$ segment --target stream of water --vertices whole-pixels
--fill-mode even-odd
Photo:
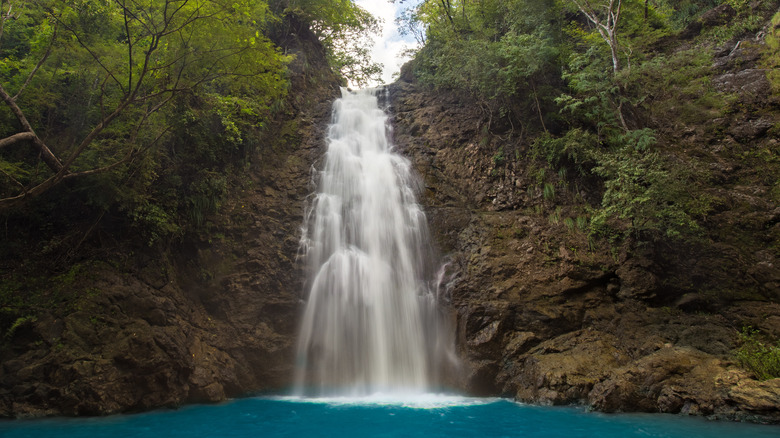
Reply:
[[[307,303],[298,344],[296,393],[316,395],[365,395],[380,392],[425,393],[435,386],[439,365],[447,354],[448,331],[441,329],[435,270],[425,215],[416,199],[417,184],[409,161],[395,151],[388,138],[387,114],[380,108],[381,89],[350,91],[344,89],[342,97],[335,101],[323,169],[316,174],[317,191],[306,214],[300,251],[308,268]]]

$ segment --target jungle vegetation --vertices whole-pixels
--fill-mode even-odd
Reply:
[[[732,110],[729,97],[715,91],[711,82],[714,47],[754,39],[777,10],[777,1],[717,0],[463,0],[424,0],[397,20],[403,31],[423,44],[415,56],[414,71],[419,80],[435,88],[468,92],[498,125],[509,126],[509,137],[531,146],[512,154],[509,145],[501,146],[502,156],[528,156],[550,176],[559,175],[568,177],[546,181],[545,187],[579,178],[595,181],[601,202],[588,207],[589,232],[618,241],[628,238],[639,241],[696,239],[713,200],[706,192],[707,173],[676,153],[661,132],[665,127],[705,122]],[[769,33],[763,56],[766,65],[777,65],[776,31]],[[715,25],[702,30],[700,19],[707,11]],[[507,127],[496,129],[506,139]]]
[[[67,214],[92,217],[95,222],[108,215],[121,226],[134,230],[150,245],[175,239],[202,226],[206,217],[217,210],[227,193],[231,178],[240,180],[262,143],[270,121],[285,111],[290,84],[287,66],[292,59],[273,40],[291,17],[310,28],[326,49],[331,66],[345,80],[360,83],[377,74],[379,67],[368,60],[366,47],[348,44],[357,34],[364,35],[376,30],[377,20],[350,0],[76,0],[1,0],[0,5],[0,165],[0,217],[8,230],[9,221],[25,221],[29,230],[44,241],[48,230],[67,228]],[[15,252],[9,243],[2,251]]]

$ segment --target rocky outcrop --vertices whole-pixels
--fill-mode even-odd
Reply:
[[[577,225],[583,206],[599,202],[599,188],[586,178],[550,193],[539,180],[545,177],[526,154],[527,142],[509,127],[497,126],[466,94],[435,94],[416,82],[409,66],[402,73],[400,81],[390,87],[395,144],[410,157],[425,183],[423,200],[439,245],[450,260],[452,281],[451,307],[457,315],[458,346],[465,367],[458,386],[473,394],[511,396],[523,401],[545,404],[583,403],[606,412],[627,411],[683,413],[742,420],[780,422],[777,379],[761,382],[737,366],[733,355],[739,330],[749,325],[775,337],[780,336],[780,291],[777,280],[779,262],[776,250],[780,230],[770,182],[735,157],[761,150],[776,150],[776,140],[766,132],[780,120],[774,98],[757,90],[768,90],[765,72],[756,65],[755,47],[735,48],[733,43],[719,50],[714,67],[714,86],[741,99],[741,109],[706,125],[719,127],[717,134],[698,126],[658,130],[666,144],[677,146],[681,159],[710,166],[715,179],[712,190],[723,204],[716,207],[706,224],[711,240],[678,248],[651,245],[614,247],[590,240]]]

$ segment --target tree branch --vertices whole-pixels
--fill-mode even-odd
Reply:
[[[613,74],[617,74],[620,69],[620,64],[618,54],[617,27],[622,8],[622,0],[609,0],[608,4],[602,3],[601,6],[604,10],[604,18],[598,14],[588,0],[571,0],[595,27],[610,48],[613,65]]]
[[[0,43],[2,42],[2,38],[4,31],[4,27],[5,23],[11,16],[12,6],[12,2],[8,2],[8,8],[7,12],[3,13],[2,9],[4,9],[4,1],[0,1]]]
[[[1,173],[7,177],[10,180],[21,188],[24,189],[24,185],[11,175],[6,172],[1,168],[0,169],[0,173]]]
[[[69,26],[52,12],[50,9],[49,12],[54,19],[65,27],[73,36],[81,47],[86,50],[99,66],[116,82],[123,94],[127,94],[123,85],[110,69],[103,63],[98,55],[91,49],[87,45],[74,29]]]
[[[31,140],[40,151],[42,159],[53,172],[62,172],[63,166],[53,153],[37,135],[19,107],[11,96],[10,97],[0,84],[0,97],[4,101],[20,123],[23,129],[27,133],[27,139]]]
[[[127,37],[128,55],[128,89],[132,88],[133,78],[133,43],[129,27],[128,12],[124,2],[119,5],[121,5],[123,12],[124,25]]]
[[[2,148],[16,143],[22,141],[28,140],[32,141],[35,137],[35,133],[26,131],[24,132],[18,133],[2,139],[0,139],[0,148]]]

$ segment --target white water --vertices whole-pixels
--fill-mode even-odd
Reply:
[[[300,334],[297,355],[296,393],[303,395],[366,395],[378,393],[417,394],[428,392],[436,382],[437,369],[452,337],[442,336],[440,312],[437,307],[437,287],[425,216],[416,200],[415,191],[416,183],[408,160],[394,152],[388,139],[387,116],[378,106],[379,89],[353,91],[342,90],[342,97],[335,102],[324,167],[318,174],[318,188],[304,224],[301,246],[308,270],[307,301]]]
[[[292,396],[267,397],[272,400],[300,403],[323,404],[334,406],[357,406],[364,407],[375,406],[398,407],[416,409],[437,409],[453,407],[463,407],[485,405],[503,401],[513,403],[517,403],[508,399],[493,397],[470,397],[448,394],[438,394],[432,393],[418,394],[413,396],[379,393],[363,396],[338,396],[311,398]]]

